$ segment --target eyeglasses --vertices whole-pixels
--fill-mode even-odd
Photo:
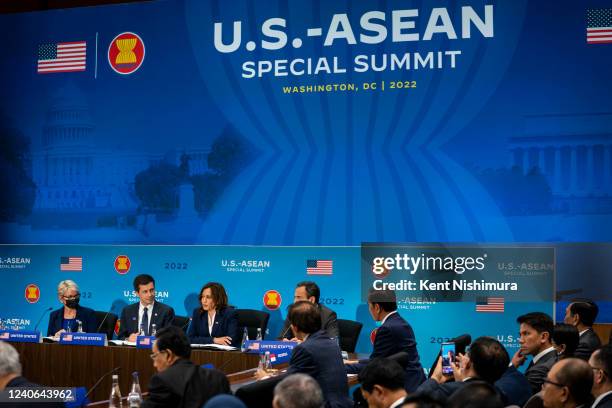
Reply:
[[[547,384],[549,384],[562,388],[567,386],[565,385],[560,383],[554,382],[548,379],[544,379],[543,382],[543,386]]]
[[[154,360],[157,356],[165,352],[167,350],[162,350],[162,351],[155,353],[150,354],[150,358]]]
[[[62,295],[62,298],[65,300],[75,300],[80,298],[80,295],[72,296],[70,297]]]

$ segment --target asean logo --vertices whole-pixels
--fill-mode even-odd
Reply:
[[[34,284],[29,284],[25,289],[25,298],[28,303],[33,304],[37,302],[40,298],[40,290],[38,286]]]
[[[111,67],[114,71],[122,75],[132,74],[139,69],[143,62],[145,57],[145,47],[143,41],[137,34],[129,32],[125,32],[116,36],[109,45],[108,54],[108,60]]]
[[[129,257],[125,255],[120,255],[118,256],[117,256],[114,262],[114,266],[116,271],[120,274],[126,274],[130,271],[131,263]]]
[[[267,309],[272,310],[276,310],[281,307],[282,300],[281,296],[279,292],[275,290],[269,290],[264,294],[263,301],[264,305]]]

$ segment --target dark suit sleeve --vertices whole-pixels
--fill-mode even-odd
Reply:
[[[325,327],[324,328],[330,338],[339,338],[339,331],[336,312],[332,311],[331,312],[329,316],[329,317],[325,323]]]
[[[434,380],[430,378],[424,382],[416,389],[415,393],[428,395],[436,399],[442,400],[446,400],[450,394],[457,389],[460,388],[459,383],[440,384]]]
[[[317,367],[311,354],[303,347],[298,346],[294,348],[287,372],[287,374],[302,373],[310,375],[315,377],[317,373]]]
[[[370,360],[378,357],[387,357],[393,354],[394,347],[395,347],[391,330],[387,327],[381,325],[376,332],[375,340],[373,346],[373,350],[370,356]]]
[[[148,398],[146,398],[141,406],[143,408],[160,408],[172,406],[176,403],[172,390],[158,375],[154,375],[150,381],[148,392],[149,393]]]
[[[127,306],[122,309],[122,311],[120,315],[120,324],[119,331],[117,337],[117,338],[121,340],[125,340],[130,334],[128,329],[127,326],[128,325],[127,310]]]
[[[529,382],[531,386],[533,395],[537,393],[541,390],[543,382],[546,377],[550,367],[543,364],[536,364],[530,369],[525,373],[525,376]]]

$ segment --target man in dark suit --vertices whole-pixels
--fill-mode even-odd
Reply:
[[[605,345],[593,352],[588,362],[593,372],[593,386],[591,391],[595,400],[591,408],[612,408],[612,345]]]
[[[592,400],[591,391],[593,380],[593,373],[591,367],[583,360],[575,358],[566,358],[555,363],[549,371],[543,383],[542,390],[540,394],[545,408],[585,408],[589,406]]]
[[[374,320],[383,322],[377,330],[370,359],[381,357],[389,357],[399,352],[406,352],[408,356],[408,361],[405,367],[406,377],[405,389],[409,392],[413,392],[426,379],[421,365],[414,333],[411,326],[397,313],[397,304],[395,292],[391,291],[380,291],[372,290],[368,295],[368,308]],[[359,373],[369,360],[355,361],[348,360],[346,368],[348,373]]]
[[[0,393],[8,389],[17,387],[22,388],[40,388],[40,385],[31,382],[22,376],[22,368],[19,355],[17,351],[11,344],[0,341]],[[34,408],[38,407],[43,408],[43,407],[52,408],[64,407],[64,403],[58,402],[37,403],[31,402],[17,401],[13,403],[8,402],[0,404],[4,408],[16,408],[29,407]]]
[[[151,357],[154,365],[158,372],[151,378],[148,390],[148,398],[142,403],[142,408],[200,408],[212,397],[219,394],[230,394],[231,390],[226,376],[218,370],[205,369],[196,365],[189,360],[191,349],[188,339],[180,328],[174,326],[170,326],[159,331],[153,344]]]
[[[358,378],[361,385],[362,396],[367,402],[369,408],[392,408],[400,406],[408,394],[404,388],[405,378],[405,373],[402,367],[395,361],[384,358],[377,358],[370,361],[366,367],[360,371]]]
[[[470,346],[469,350],[465,355],[461,354],[458,355],[458,364],[451,360],[451,365],[453,369],[452,375],[444,375],[442,371],[442,357],[440,356],[433,373],[429,379],[419,386],[416,392],[428,394],[434,398],[441,399],[446,399],[456,391],[472,381],[484,381],[492,385],[501,378],[508,366],[510,361],[508,353],[500,342],[491,337],[478,337]],[[502,391],[497,392],[503,397]],[[455,381],[450,382],[451,378]]]
[[[145,335],[150,335],[153,323],[157,330],[170,326],[175,316],[174,310],[170,307],[161,303],[155,301],[155,281],[150,275],[144,274],[136,276],[133,283],[135,292],[140,301],[137,303],[127,306],[122,310],[120,320],[120,329],[118,334],[118,338],[134,342],[141,331]]]
[[[291,305],[288,314],[292,330],[302,342],[297,346],[293,350],[288,369],[288,374],[299,373],[308,374],[317,381],[323,393],[326,407],[348,408],[354,406],[348,395],[348,385],[341,355],[341,351],[336,341],[332,340],[321,327],[321,314],[316,305],[308,301],[298,301]]]
[[[322,329],[326,331],[328,336],[332,338],[339,338],[339,333],[337,319],[337,314],[327,307],[319,303],[320,295],[320,290],[317,284],[311,281],[298,282],[294,292],[294,302],[303,301],[308,301],[316,305],[321,315]],[[283,327],[278,337],[280,339],[295,339],[295,333],[292,332],[288,316],[285,320]]]
[[[516,405],[522,408],[532,395],[532,389],[530,384],[524,374],[518,371],[511,363],[500,379],[496,381],[494,385],[501,393],[502,399],[506,405]]]
[[[592,328],[592,326],[598,314],[598,307],[593,301],[576,301],[571,303],[567,306],[564,321],[565,323],[570,324],[576,327],[579,333],[579,342],[574,354],[575,357],[580,358],[584,360],[588,360],[594,350],[600,347],[601,343],[599,338]]]
[[[539,392],[549,370],[557,362],[557,353],[551,342],[551,337],[554,329],[554,325],[551,317],[544,313],[540,312],[533,312],[518,317],[517,321],[520,325],[520,338],[519,336],[520,349],[515,354],[512,359],[512,363],[516,369],[525,362],[528,355],[534,356],[525,373],[525,376],[531,385],[533,394]]]

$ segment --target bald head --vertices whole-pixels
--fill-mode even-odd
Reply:
[[[558,391],[562,391],[557,398],[572,402],[576,405],[580,405],[588,403],[591,398],[591,391],[593,380],[593,375],[592,370],[588,363],[583,360],[575,358],[568,358],[559,361],[552,367],[548,374],[548,379],[551,387],[555,387]],[[553,406],[553,405],[545,403],[545,406]],[[550,386],[546,384],[546,389]]]

